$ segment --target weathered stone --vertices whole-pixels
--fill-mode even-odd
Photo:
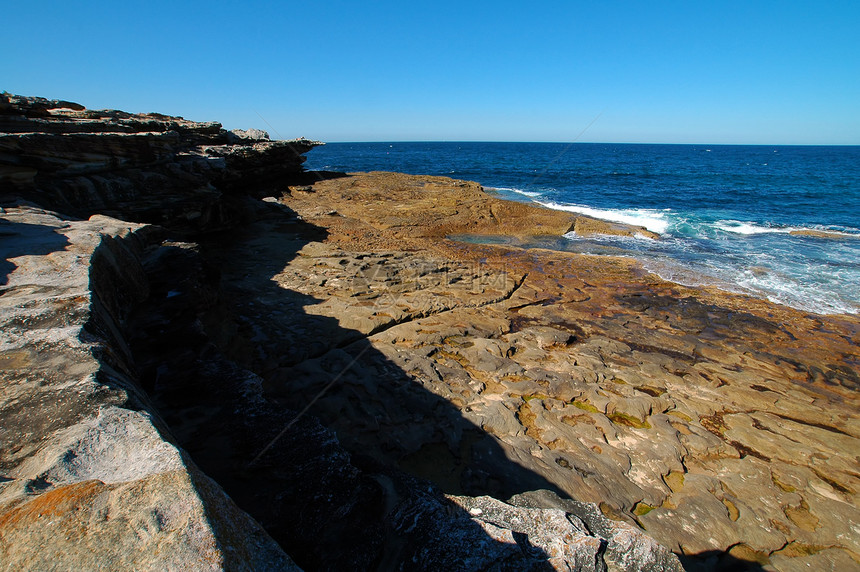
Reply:
[[[4,208],[0,220],[0,252],[4,261],[0,315],[3,337],[0,341],[0,444],[0,560],[7,569],[99,569],[106,563],[119,568],[154,569],[176,568],[215,569],[296,569],[292,562],[257,523],[235,506],[222,490],[201,473],[170,440],[163,422],[147,410],[149,401],[134,380],[121,326],[129,308],[148,294],[139,258],[154,229],[97,215],[86,221],[68,220],[34,207]]]
[[[197,231],[227,228],[251,217],[254,206],[241,199],[243,195],[276,196],[303,177],[304,153],[321,143],[306,140],[270,141],[258,130],[250,130],[241,137],[223,130],[219,123],[198,123],[158,114],[134,115],[118,111],[90,111],[77,104],[0,93],[0,202],[21,199],[37,202],[41,206],[79,217],[100,213],[132,221],[161,224],[176,230]]]
[[[229,132],[241,139],[246,139],[269,140],[270,138],[268,132],[258,129],[253,128],[245,130],[236,129]]]
[[[348,428],[329,422],[355,454],[347,454],[334,437],[309,418],[295,418],[294,412],[267,402],[262,393],[262,379],[248,387],[247,375],[209,347],[205,337],[222,335],[223,322],[212,322],[205,332],[195,330],[194,323],[209,322],[206,314],[222,312],[204,282],[210,279],[199,261],[208,248],[171,243],[151,253],[147,267],[152,276],[153,301],[140,308],[133,320],[139,334],[133,342],[137,355],[160,372],[153,388],[154,399],[183,444],[206,471],[225,484],[233,497],[252,512],[301,565],[314,569],[338,569],[346,567],[469,570],[496,567],[521,570],[544,569],[549,565],[562,569],[603,570],[602,538],[583,531],[576,539],[564,536],[572,526],[561,510],[518,511],[533,522],[530,527],[483,520],[453,505],[433,488],[377,461],[385,459],[385,449],[395,447],[404,452],[403,467],[432,463],[480,434],[465,435],[466,425],[445,402],[416,388],[400,387],[382,412],[364,425],[367,434],[375,434],[382,446],[358,446]],[[306,359],[288,375],[281,367],[278,379],[301,392],[303,379],[314,382],[333,376],[343,383],[331,389],[333,394],[365,395],[369,397],[349,403],[346,418],[355,420],[362,410],[377,407],[376,400],[386,400],[398,371],[383,360],[354,360],[377,353],[375,349],[357,350],[349,341],[344,349],[334,348],[315,359]],[[246,274],[243,280],[232,281],[232,268],[224,268],[225,287],[254,288],[259,296],[243,312],[258,308],[265,313],[295,299],[295,293],[261,282],[270,270]],[[288,254],[286,241],[252,239],[256,252]],[[265,326],[253,329],[255,344],[267,344],[280,338]],[[446,438],[447,445],[439,449],[425,447],[427,430]],[[245,354],[231,336],[228,346],[244,359],[267,359],[261,354]],[[172,351],[159,348],[164,339],[185,341]],[[308,313],[307,318],[321,325],[336,318]],[[162,302],[168,287],[180,287],[168,306]],[[499,453],[478,443],[474,448],[476,455]],[[504,410],[508,425],[500,433],[516,424],[514,411]],[[485,351],[498,356],[505,347],[487,343]],[[331,251],[317,250],[323,265]],[[423,420],[420,411],[434,411],[432,419]],[[174,320],[190,312],[199,319]],[[201,352],[201,357],[188,359],[187,351]],[[401,428],[394,433],[385,429],[396,422]],[[232,288],[228,300],[240,299]],[[280,427],[290,427],[283,434],[275,435]],[[458,504],[472,502],[460,496]],[[221,255],[224,249],[210,245]],[[309,386],[309,394],[321,388]]]
[[[327,239],[302,250],[335,262],[322,268],[299,256],[273,278],[284,288],[312,296],[306,332],[323,317],[357,316],[351,326],[369,338],[374,350],[408,374],[392,385],[380,379],[378,357],[349,350],[348,336],[316,350],[320,356],[340,345],[357,361],[343,381],[349,392],[327,392],[311,409],[334,428],[350,450],[370,450],[376,456],[443,484],[448,492],[503,496],[542,486],[576,499],[600,504],[606,513],[637,523],[694,564],[738,558],[747,545],[750,558],[765,561],[787,542],[815,542],[857,553],[856,541],[838,535],[817,507],[837,501],[840,522],[856,523],[858,485],[851,469],[860,428],[852,408],[856,398],[841,382],[851,385],[858,321],[851,317],[804,316],[788,308],[705,289],[692,290],[644,276],[632,261],[439,240],[446,234],[465,232],[472,221],[476,234],[561,232],[561,227],[508,213],[502,223],[489,216],[499,212],[491,200],[470,207],[471,186],[446,181],[375,173],[325,181],[281,199],[310,223],[326,228]],[[315,358],[274,379],[272,390],[294,405],[309,399],[312,380],[324,370],[308,368]],[[459,409],[467,425],[427,398],[408,404],[394,388],[421,387]],[[413,284],[400,269],[407,264],[448,269],[451,279]],[[462,445],[474,427],[493,435],[493,446],[482,440]],[[357,272],[355,265],[378,257],[385,271]],[[379,328],[360,325],[372,315],[396,317]],[[797,491],[788,496],[772,477],[780,471]],[[499,462],[499,450],[527,471],[507,469]],[[428,410],[447,412],[432,422],[415,423]],[[252,322],[265,323],[270,306],[255,309]],[[805,464],[804,472],[786,470],[787,461]],[[394,245],[417,252],[400,258]],[[444,297],[446,304],[426,305],[433,296]],[[435,462],[416,463],[416,455],[432,456]],[[348,289],[359,282],[361,295],[352,297]],[[483,298],[496,287],[505,294]],[[278,341],[268,353],[281,354]],[[432,204],[423,194],[432,187]]]
[[[676,570],[681,570],[680,565],[668,549],[660,545],[635,527],[623,522],[615,521],[606,517],[596,505],[568,499],[562,499],[549,491],[541,490],[514,496],[509,502],[515,506],[550,509],[556,508],[565,511],[569,519],[578,519],[592,535],[606,540],[605,552],[603,558],[607,565],[608,570],[654,572]]]
[[[139,548],[164,545],[156,568],[214,553],[215,568],[288,561],[278,547],[195,468],[201,466],[301,564],[311,568],[536,569],[590,566],[594,569],[678,569],[675,557],[636,530],[639,526],[690,564],[708,569],[742,561],[770,569],[847,566],[856,561],[858,517],[856,351],[860,323],[854,316],[808,316],[767,302],[662,282],[628,260],[527,248],[569,231],[635,234],[641,230],[490,198],[475,184],[440,178],[378,173],[325,178],[313,186],[295,170],[297,146],[227,134],[217,126],[161,116],[89,111],[61,102],[4,96],[1,103],[4,190],[49,204],[160,222],[183,234],[187,242],[160,242],[153,229],[100,216],[75,221],[29,206],[4,207],[0,361],[3,365],[0,508],[13,542],[2,546],[21,564],[39,565],[53,553],[22,556],[41,500],[67,508],[45,534],[80,534],[53,546],[88,564],[78,547],[111,553],[91,535],[102,531],[126,562],[149,565]],[[76,520],[128,497],[160,508],[160,493],[183,499],[183,516],[161,521],[152,545],[103,524],[82,530]],[[460,243],[445,238],[460,234],[506,236],[501,246]],[[228,235],[192,236],[198,230],[224,228],[241,220],[248,223]],[[123,522],[146,522],[144,506],[130,503]],[[190,526],[208,530],[197,544],[183,540]],[[226,533],[240,548],[218,554]],[[210,516],[210,506],[228,517],[229,527]],[[254,201],[250,196],[281,196],[280,203]]]

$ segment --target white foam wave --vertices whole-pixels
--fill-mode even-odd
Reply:
[[[828,236],[832,238],[842,238],[849,239],[860,238],[860,233],[847,231],[845,227],[835,228],[831,227],[817,226],[804,227],[802,226],[790,226],[780,227],[764,226],[754,223],[731,220],[720,220],[713,223],[714,228],[727,232],[744,235],[769,234],[793,234],[802,235],[806,234]]]
[[[643,268],[665,280],[690,287],[705,286],[712,286],[727,291],[739,294],[752,294],[749,289],[739,286],[735,280],[726,280],[719,277],[721,273],[715,268],[691,267],[670,259],[656,258],[646,258],[641,260]]]
[[[738,284],[757,292],[773,302],[790,306],[802,310],[824,314],[857,314],[860,310],[860,305],[845,299],[837,293],[809,282],[805,283],[794,277],[785,276],[778,272],[754,273],[748,271],[741,274],[738,279]]]
[[[544,202],[538,201],[541,205],[552,209],[578,213],[600,219],[644,227],[648,230],[660,234],[665,233],[671,222],[667,219],[666,212],[647,209],[627,209],[623,210],[609,209],[600,209],[579,205],[570,205],[551,202]]]
[[[792,229],[786,227],[782,228],[761,226],[753,223],[731,220],[722,220],[714,222],[714,225],[717,229],[737,234],[749,235],[771,233],[789,233]]]
[[[511,192],[519,194],[532,198],[543,196],[541,192],[528,191],[516,188],[508,187],[485,187],[489,190],[498,191],[502,191]]]
[[[803,284],[796,279],[771,269],[753,271],[748,269],[738,272],[736,268],[713,266],[692,268],[674,261],[662,259],[643,259],[642,264],[645,269],[665,280],[691,287],[712,286],[728,292],[767,299],[772,302],[789,306],[805,311],[823,314],[860,314],[860,305],[826,288],[822,289],[810,284]]]

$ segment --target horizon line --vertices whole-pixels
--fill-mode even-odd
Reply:
[[[476,143],[485,144],[489,143],[508,144],[539,144],[596,145],[661,145],[725,147],[730,146],[769,147],[860,147],[860,143],[722,143],[692,142],[688,143],[674,142],[608,141],[570,141],[558,140],[554,141],[534,140],[513,140],[449,139],[405,139],[401,140],[395,139],[380,139],[376,140],[341,140],[319,141],[324,144],[372,144],[435,143]]]

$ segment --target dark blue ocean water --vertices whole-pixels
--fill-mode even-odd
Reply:
[[[651,271],[667,279],[688,285],[711,284],[733,291],[752,294],[814,313],[860,313],[860,147],[788,146],[724,146],[684,145],[431,142],[427,143],[332,143],[309,152],[307,165],[310,169],[352,171],[386,170],[416,174],[442,175],[476,181],[506,198],[543,204],[548,207],[578,212],[605,219],[642,225],[662,235],[661,240],[608,237],[588,238],[568,234],[560,248],[590,253],[635,256]],[[825,230],[844,234],[835,238],[821,238],[792,234],[803,230]]]

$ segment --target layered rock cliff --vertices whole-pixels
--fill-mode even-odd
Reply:
[[[414,256],[402,250],[427,248],[419,239],[439,231],[395,232],[403,226],[375,220],[373,199],[345,218],[346,203],[315,199],[301,164],[313,141],[272,142],[260,132],[226,132],[219,125],[160,115],[88,110],[71,102],[0,95],[0,491],[0,564],[5,569],[298,569],[475,569],[680,570],[677,558],[630,523],[612,519],[522,462],[530,448],[510,448],[503,431],[475,418],[468,391],[489,394],[486,383],[447,366],[424,364],[437,375],[432,384],[372,335],[398,336],[396,326],[416,329],[418,318],[444,313],[478,334],[494,317],[458,317],[457,308],[487,309],[491,314],[519,297],[526,278],[483,271],[441,255]],[[483,230],[521,234],[566,232],[578,218],[504,205],[469,185],[467,215],[435,212],[448,230]],[[377,282],[397,301],[383,309],[364,295],[340,295]],[[257,200],[269,196],[296,196],[300,218],[289,205]],[[344,222],[336,233],[308,218]],[[493,283],[462,290],[462,281],[476,278]],[[367,184],[386,194],[385,181],[367,179]],[[368,283],[367,268],[385,269]]]
[[[80,217],[98,213],[123,219],[164,225],[174,230],[196,231],[230,227],[242,221],[248,196],[268,196],[302,173],[303,154],[319,143],[302,139],[291,141],[270,141],[264,132],[227,132],[216,122],[200,123],[154,113],[136,115],[114,110],[89,110],[80,105],[68,102],[0,94],[0,199],[7,201],[24,196],[46,208]]]

